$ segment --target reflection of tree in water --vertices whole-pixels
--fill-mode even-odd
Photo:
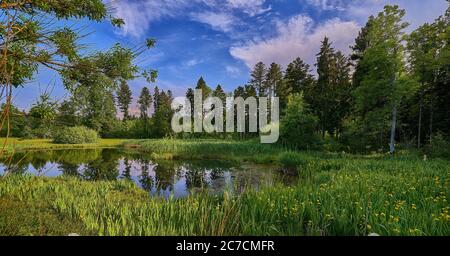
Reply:
[[[141,174],[139,178],[139,182],[140,182],[143,189],[147,191],[152,191],[154,184],[154,179],[151,175],[150,177],[150,161],[142,161],[140,162],[141,170]]]
[[[13,174],[25,174],[27,172],[28,168],[28,164],[10,164],[9,166],[5,166],[4,171],[4,173]]]
[[[132,180],[131,173],[131,169],[132,167],[130,162],[128,158],[125,157],[123,162],[125,167],[123,172],[122,173],[122,178],[126,180],[130,180],[130,181]]]
[[[16,153],[9,157],[2,157],[0,160],[0,164],[3,165],[3,169],[4,173],[15,174],[23,174],[27,172],[29,164],[30,163],[27,154],[20,153]]]
[[[64,162],[59,164],[59,169],[62,173],[63,175],[68,176],[79,177],[80,175],[79,170],[79,166],[78,164],[64,163]]]
[[[185,173],[186,185],[188,189],[197,188],[202,188],[208,185],[206,184],[205,183],[205,174],[206,170],[204,167],[191,163],[189,163],[184,165],[184,167],[186,171]]]
[[[110,150],[103,150],[100,157],[93,161],[87,164],[83,172],[83,178],[87,180],[116,180],[119,175],[118,163],[119,163],[120,154],[116,154]]]
[[[203,161],[201,162],[197,162],[185,163],[184,167],[186,170],[185,176],[186,180],[186,184],[188,188],[218,187],[220,187],[224,181],[223,180],[224,173],[230,169],[230,164],[225,164],[219,161]]]
[[[154,166],[155,178],[156,186],[157,190],[167,190],[171,191],[173,189],[174,177],[177,171],[177,169],[174,163],[172,162],[163,162]]]

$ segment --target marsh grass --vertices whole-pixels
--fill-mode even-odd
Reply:
[[[223,159],[241,161],[248,161],[262,164],[265,163],[272,163],[276,161],[276,157],[279,152],[284,150],[282,146],[263,144],[251,140],[243,141],[237,141],[231,140],[227,141],[214,139],[186,140],[168,139],[159,139],[157,140],[138,140],[128,141],[124,143],[124,147],[137,147],[141,150],[151,153],[154,158],[161,159],[187,159],[191,160],[214,159]]]
[[[413,157],[405,157],[397,159],[335,155],[319,157],[313,154],[291,152],[282,157],[272,159],[294,158],[285,161],[302,164],[298,167],[300,178],[298,184],[288,186],[277,185],[256,190],[247,189],[241,194],[209,195],[205,193],[199,193],[184,199],[170,199],[153,198],[130,182],[122,181],[107,181],[88,182],[70,178],[51,178],[12,175],[0,179],[0,198],[7,198],[11,202],[31,203],[38,202],[49,205],[52,213],[60,219],[82,223],[86,234],[109,235],[366,235],[373,232],[383,235],[450,235],[450,220],[448,199],[450,191],[450,173],[448,161],[437,159],[426,161]],[[155,153],[164,153],[167,149],[183,153],[189,146],[182,148],[166,148],[162,145]],[[2,220],[0,224],[0,231],[7,235],[16,234],[14,230],[3,228],[8,225]],[[193,153],[199,152],[195,147],[191,148]],[[263,151],[272,149],[254,147]],[[217,146],[212,144],[209,148],[213,149]],[[32,234],[40,234],[37,229]]]
[[[79,149],[100,148],[117,147],[122,145],[125,140],[121,139],[100,139],[97,143],[83,144],[59,144],[53,143],[51,139],[28,139],[8,138],[4,150],[0,156],[5,155],[10,155],[14,153],[35,150],[43,150],[66,149]],[[5,142],[5,138],[0,138],[1,148],[3,147],[3,143]]]

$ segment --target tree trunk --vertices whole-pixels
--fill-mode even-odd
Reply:
[[[422,116],[423,100],[423,94],[421,91],[420,98],[419,114],[418,127],[418,135],[417,148],[420,149],[421,145],[421,132]]]
[[[433,133],[433,96],[431,93],[430,102],[430,117],[429,132],[429,136],[430,144],[432,143]]]
[[[395,151],[395,135],[396,131],[397,113],[397,106],[395,100],[393,104],[392,117],[391,131],[390,140],[390,154],[393,155]]]

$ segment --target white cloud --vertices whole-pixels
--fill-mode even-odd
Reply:
[[[117,1],[113,1],[112,3],[114,7],[114,15],[125,20],[125,25],[121,28],[119,33],[122,35],[137,37],[141,37],[147,32],[150,27],[151,22],[159,20],[165,17],[173,17],[179,13],[182,9],[187,7],[192,2],[188,0],[160,0],[156,1],[152,0],[136,1],[128,1],[121,0]]]
[[[227,0],[227,3],[229,7],[234,9],[238,9],[245,13],[250,14],[248,15],[253,16],[258,15],[271,10],[271,6],[264,8],[263,5],[264,5],[266,1],[264,0]]]
[[[241,70],[237,67],[228,65],[227,67],[226,65],[226,70],[227,74],[233,77],[235,77],[241,74]]]
[[[448,2],[445,0],[430,0],[426,1],[422,0],[361,0],[357,1],[353,0],[299,0],[300,3],[306,3],[313,6],[322,11],[340,11],[340,15],[344,16],[351,19],[354,19],[361,23],[365,23],[370,15],[375,15],[381,11],[385,5],[397,5],[401,8],[406,10],[406,15],[405,20],[411,23],[410,31],[416,28],[426,22],[432,22],[440,15],[444,14],[445,10],[448,6]]]
[[[191,59],[184,63],[184,66],[191,67],[195,66],[199,64],[203,63],[203,61],[198,59]]]
[[[195,13],[191,14],[191,16],[192,20],[203,23],[208,24],[212,29],[223,32],[230,32],[235,22],[235,18],[233,15],[226,13],[204,12],[200,12],[202,13]]]
[[[314,24],[311,18],[301,15],[293,17],[286,22],[278,22],[276,26],[277,35],[270,39],[259,41],[251,41],[239,46],[230,47],[230,54],[234,57],[243,61],[251,69],[259,60],[268,63],[275,62],[285,66],[295,58],[300,57],[311,65],[315,63],[316,59],[316,55],[320,47],[321,42],[325,36],[329,37],[333,43],[333,47],[346,53],[349,53],[349,47],[353,42],[360,28],[356,22],[350,21],[343,21],[339,19],[333,19],[318,25]]]
[[[344,10],[345,4],[349,1],[341,0],[306,0],[307,3],[316,7],[317,8],[318,8],[321,10]],[[300,2],[304,1],[305,0],[301,0]]]
[[[250,16],[254,16],[271,10],[271,7],[264,8],[265,0],[228,0],[224,1],[220,0],[144,0],[138,1],[124,0],[112,1],[114,16],[122,18],[126,24],[119,30],[119,34],[125,36],[142,37],[150,29],[151,23],[166,18],[181,17],[185,17],[186,13],[196,21],[208,24],[214,29],[224,32],[230,32],[233,25],[238,19],[234,16],[233,12],[241,12]],[[194,14],[190,13],[196,4],[202,4],[207,6],[209,10]]]
[[[344,13],[348,18],[354,19],[364,24],[370,15],[376,15],[383,10],[384,5],[397,5],[406,11],[405,20],[410,23],[410,27],[406,30],[412,31],[424,23],[428,22],[432,22],[441,15],[443,15],[449,3],[445,0],[430,0],[426,1],[422,0],[366,0],[358,2],[351,2],[347,7]]]

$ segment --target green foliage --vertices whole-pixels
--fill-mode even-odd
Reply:
[[[148,118],[149,116],[149,110],[152,103],[152,97],[148,88],[149,87],[144,87],[141,92],[139,97],[138,101],[140,112],[140,117],[144,119]]]
[[[57,114],[57,109],[58,107],[57,102],[53,101],[48,93],[43,93],[39,98],[37,102],[31,107],[29,115],[32,121],[31,126],[34,131],[34,135],[40,138],[50,138],[51,134]]]
[[[450,159],[450,141],[443,134],[439,133],[437,133],[437,134],[433,136],[429,145],[428,144],[424,151],[432,157],[438,157]]]
[[[265,64],[262,62],[258,62],[254,67],[254,68],[251,73],[251,77],[250,84],[254,86],[257,92],[259,97],[262,97],[267,96],[267,91],[264,85],[264,82],[266,77],[267,71]]]
[[[128,110],[132,100],[132,93],[126,81],[121,81],[119,88],[117,92],[117,101],[119,108],[121,111],[123,115],[123,119],[125,120],[129,118],[129,114]]]
[[[269,97],[279,96],[283,99],[286,99],[287,94],[289,93],[284,85],[283,76],[282,70],[280,65],[275,63],[272,63],[268,69],[265,78],[263,85],[265,91],[267,91]]]
[[[277,162],[281,165],[286,168],[296,168],[299,166],[304,167],[302,166],[306,166],[307,162],[304,156],[301,155],[293,151],[288,151],[282,153],[278,155]]]
[[[197,85],[195,89],[199,89],[202,90],[202,95],[203,99],[205,99],[210,96],[211,92],[212,94],[212,89],[208,86],[203,78],[204,77],[200,77],[200,78],[197,83]]]
[[[28,80],[32,78],[37,69],[39,64],[61,72],[63,67],[67,67],[71,66],[69,63],[77,58],[78,47],[76,43],[79,37],[73,29],[56,25],[50,30],[47,28],[57,23],[51,19],[67,19],[71,18],[80,19],[87,18],[91,20],[100,21],[107,18],[107,12],[105,4],[100,0],[89,0],[81,2],[74,0],[57,0],[53,1],[39,0],[31,1],[3,1],[0,5],[0,9],[4,15],[0,32],[0,46],[8,46],[5,62],[0,62],[0,69],[2,73],[0,84],[10,84],[16,87],[22,85]],[[4,21],[8,19],[8,24]]]
[[[54,143],[65,144],[75,144],[94,143],[98,142],[99,137],[96,131],[87,128],[82,126],[77,126],[79,127],[65,127],[55,132],[54,136],[53,137],[53,141]]]
[[[408,75],[405,71],[404,54],[405,54],[404,43],[404,29],[409,25],[402,20],[406,12],[397,6],[385,6],[384,11],[379,13],[375,18],[371,19],[368,25],[364,40],[370,42],[364,51],[358,64],[360,69],[358,76],[359,87],[355,88],[353,95],[355,99],[354,106],[353,121],[349,122],[352,126],[348,131],[355,136],[364,136],[364,140],[369,144],[365,146],[380,149],[388,145],[390,136],[390,151],[394,154],[394,149],[398,118],[397,111],[402,108],[405,98],[409,97],[414,89],[414,84]]]
[[[304,101],[302,94],[294,94],[289,96],[289,101],[287,107],[286,113],[284,117],[281,122],[281,142],[287,145],[292,146],[298,149],[310,149],[316,147],[319,141],[316,133],[317,123],[317,118],[309,112],[310,111]]]

